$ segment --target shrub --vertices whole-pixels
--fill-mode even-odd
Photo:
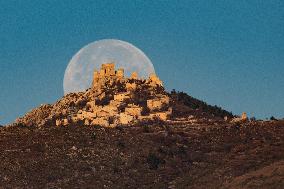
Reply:
[[[96,132],[93,132],[92,136],[94,140],[98,137],[97,136]]]
[[[154,117],[153,119],[153,123],[160,127],[164,127],[165,123],[166,125],[165,121],[162,120],[158,117]]]
[[[197,109],[207,113],[212,114],[215,116],[223,118],[223,117],[227,116],[228,118],[232,118],[233,116],[233,114],[215,105],[216,106],[209,105],[206,103],[202,101],[192,97],[183,92],[176,92],[174,89],[170,94],[171,97],[174,102],[179,102],[190,108],[194,110],[198,110]]]
[[[256,121],[256,118],[255,117],[251,117],[250,120],[251,121]]]
[[[149,133],[150,132],[150,128],[149,125],[145,124],[141,127],[143,128],[143,132],[145,133]]]
[[[123,126],[122,125],[118,125],[114,128],[120,131],[123,131]]]
[[[18,123],[17,123],[14,125],[20,128],[26,128],[28,126],[26,124],[20,122]]]
[[[98,129],[102,128],[102,126],[98,124],[96,124],[92,126],[96,129]]]
[[[149,168],[154,170],[158,169],[158,168],[160,164],[164,164],[165,162],[165,161],[157,156],[153,153],[149,153],[149,154],[147,158],[147,162],[149,166]]]
[[[277,121],[277,119],[273,116],[271,116],[270,119],[272,121]]]
[[[117,142],[117,146],[121,148],[125,148],[125,146],[126,146],[124,142],[120,140],[120,141]]]

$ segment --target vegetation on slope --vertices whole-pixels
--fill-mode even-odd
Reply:
[[[186,114],[194,115],[198,115],[201,117],[207,117],[205,116],[214,117],[223,118],[226,116],[231,119],[234,115],[232,113],[222,109],[221,107],[209,105],[207,103],[192,97],[187,94],[183,92],[176,92],[174,89],[170,94],[174,108],[175,117],[176,116],[183,116]]]
[[[278,167],[274,165],[282,165],[284,154],[284,122],[275,121],[273,122],[257,122],[238,125],[225,124],[221,125],[211,124],[185,124],[167,125],[163,123],[146,124],[129,127],[130,126],[111,128],[78,126],[58,127],[52,126],[42,128],[23,126],[17,126],[0,128],[0,188],[129,188],[235,188],[284,188],[284,166]],[[270,171],[262,174],[266,169]]]

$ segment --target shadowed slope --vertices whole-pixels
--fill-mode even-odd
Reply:
[[[179,124],[169,125],[164,123],[144,124],[113,128],[77,126],[61,127],[50,126],[41,128],[21,126],[7,127],[0,128],[0,187],[6,187],[51,188],[55,187],[66,188],[74,187],[85,188],[200,188],[223,188],[227,186],[233,188],[241,183],[243,188],[252,184],[252,171],[259,170],[276,162],[283,161],[284,153],[284,125],[282,120],[272,122],[258,122],[240,125],[220,124]],[[283,188],[283,176],[282,174],[274,175],[261,183],[270,188]],[[238,178],[242,175],[251,182],[244,182]],[[272,180],[278,182],[273,185],[268,185]]]

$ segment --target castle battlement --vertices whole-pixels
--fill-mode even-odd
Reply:
[[[100,69],[99,71],[95,70],[93,76],[93,81],[92,88],[96,88],[102,84],[107,80],[115,80],[119,79],[120,80],[124,78],[124,69],[120,68],[117,70],[115,70],[115,64],[113,63],[104,63],[106,64],[102,64]]]
[[[104,63],[106,64],[102,64],[100,70],[95,70],[93,76],[93,81],[92,88],[95,89],[99,88],[100,87],[106,83],[106,81],[114,82],[117,81],[123,81],[127,84],[129,79],[140,80],[137,72],[133,72],[130,77],[131,78],[125,78],[124,73],[124,69],[120,68],[116,70],[115,67],[115,63]],[[147,84],[148,82],[150,86],[154,87],[158,85],[158,86],[162,86],[163,83],[162,82],[156,75],[157,74],[150,74],[149,78],[147,80]]]

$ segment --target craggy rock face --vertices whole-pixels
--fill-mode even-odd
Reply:
[[[53,107],[52,105],[46,104],[47,105],[42,105],[39,107],[29,112],[22,118],[17,119],[16,122],[18,124],[23,124],[29,126],[34,126],[42,124],[50,115],[52,111]]]

